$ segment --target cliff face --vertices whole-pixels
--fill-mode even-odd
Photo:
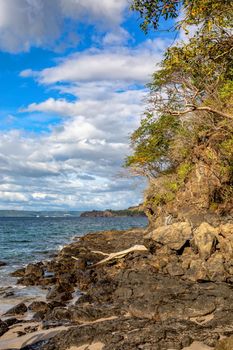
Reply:
[[[206,155],[208,150],[205,150],[199,160],[193,164],[192,169],[185,180],[182,186],[175,191],[170,192],[172,199],[158,204],[156,200],[158,191],[161,189],[159,180],[151,181],[145,197],[144,209],[152,225],[157,226],[171,223],[171,222],[188,220],[195,226],[204,221],[217,224],[221,221],[223,217],[233,216],[233,185],[231,172],[223,167],[218,161],[214,162],[209,160]]]

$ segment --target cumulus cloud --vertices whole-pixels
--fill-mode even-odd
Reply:
[[[59,49],[59,39],[66,24],[66,19],[75,20],[75,26],[79,23],[88,23],[95,24],[100,23],[107,28],[119,26],[122,20],[124,11],[128,6],[127,0],[34,0],[0,0],[0,49],[6,51],[15,53],[22,51],[28,51],[31,46],[43,47],[54,46],[54,41]],[[70,33],[66,38],[66,42],[68,46],[72,46],[72,42],[77,45],[77,36]]]
[[[32,70],[28,69],[21,72],[21,77],[37,76],[38,81],[43,84],[53,84],[59,82],[69,82],[108,81],[119,81],[144,83],[149,80],[152,73],[155,69],[156,64],[161,60],[161,55],[167,43],[164,40],[147,41],[146,43],[135,48],[117,47],[113,49],[91,49],[83,52],[74,54],[61,60],[56,66],[45,69],[39,72],[33,72]]]
[[[116,179],[115,176],[128,145],[115,142],[109,143],[94,139],[83,139],[80,134],[76,135],[73,131],[76,122],[74,118],[71,124],[67,121],[61,129],[54,129],[50,135],[33,135],[25,137],[22,133],[11,133],[0,135],[1,140],[6,139],[8,143],[0,142],[0,153],[7,152],[7,163],[4,157],[0,157],[0,168],[1,172],[0,189],[2,208],[6,208],[6,201],[9,207],[21,204],[22,208],[27,209],[31,208],[43,209],[47,208],[54,209],[70,208],[77,209],[103,208],[110,207],[121,208],[139,201],[139,192],[135,190],[130,181],[126,178]]]
[[[148,93],[144,85],[150,78],[162,56],[164,49],[169,43],[165,40],[147,40],[138,46],[130,47],[126,45],[131,36],[121,26],[125,9],[130,5],[127,0],[0,0],[0,49],[14,53],[29,50],[31,46],[44,47],[51,47],[55,44],[57,49],[61,49],[65,41],[68,46],[77,43],[78,37],[71,31],[65,35],[64,26],[68,23],[76,23],[77,29],[84,20],[88,24],[100,25],[101,34],[97,33],[97,38],[92,38],[97,46],[61,58],[43,70],[33,71],[30,66],[19,74],[24,79],[33,79],[54,96],[38,102],[33,102],[20,109],[25,119],[39,113],[40,117],[55,115],[60,121],[50,127],[48,132],[26,133],[16,130],[0,133],[0,192],[3,208],[9,207],[29,209],[62,209],[66,208],[77,209],[86,209],[123,208],[137,203],[141,200],[144,181],[139,179],[139,186],[135,188],[133,180],[117,174],[122,171],[122,164],[126,155],[130,153],[129,136],[137,128],[144,108],[143,101]],[[69,39],[60,41],[64,36],[69,34]]]
[[[130,153],[129,136],[138,126],[144,107],[143,102],[147,95],[144,83],[149,81],[151,75],[155,69],[156,63],[160,61],[164,47],[169,43],[159,40],[149,40],[133,48],[118,46],[104,47],[100,49],[93,48],[61,59],[56,62],[54,66],[35,72],[29,68],[21,73],[21,77],[35,79],[38,83],[55,90],[60,94],[60,98],[51,97],[43,101],[30,104],[20,110],[28,114],[37,112],[43,115],[54,115],[61,118],[60,124],[51,128],[50,134],[30,136],[25,142],[22,135],[8,135],[10,141],[1,145],[0,150],[2,154],[1,147],[11,147],[12,153],[9,164],[4,169],[4,159],[0,160],[0,167],[8,177],[10,173],[6,170],[11,168],[12,173],[18,173],[20,177],[17,183],[24,183],[26,176],[29,180],[30,188],[28,195],[28,203],[49,203],[55,208],[67,206],[73,208],[123,208],[137,203],[141,200],[144,181],[140,178],[138,188],[132,185],[133,180],[121,176],[117,177],[118,173],[122,172],[122,164],[126,155]],[[11,141],[19,144],[19,155],[15,155],[15,146],[11,146]],[[67,95],[72,95],[72,100],[68,99]],[[25,166],[22,171],[22,160]]]

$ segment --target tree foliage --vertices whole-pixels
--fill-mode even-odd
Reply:
[[[228,26],[232,19],[232,0],[133,0],[132,9],[138,11],[143,21],[141,24],[141,28],[147,33],[150,28],[158,29],[160,25],[161,19],[178,18],[182,9],[185,14],[185,18],[177,24],[177,27],[191,25],[202,25],[203,29],[209,30],[214,24],[223,27]]]
[[[131,138],[133,154],[127,158],[126,165],[131,167],[135,171],[150,178],[159,178],[160,193],[163,186],[162,194],[159,198],[158,203],[174,199],[174,195],[185,182],[189,173],[201,157],[216,173],[222,186],[219,186],[219,196],[223,202],[226,195],[233,196],[233,74],[233,43],[232,26],[233,2],[228,0],[133,0],[133,9],[138,11],[143,19],[142,27],[146,32],[151,26],[157,29],[162,16],[166,19],[178,16],[182,6],[184,17],[178,24],[179,28],[188,31],[190,25],[195,26],[195,34],[185,43],[178,43],[166,50],[160,69],[154,73],[150,85],[151,91],[146,112],[140,126],[133,134]],[[183,172],[183,176],[179,175]]]

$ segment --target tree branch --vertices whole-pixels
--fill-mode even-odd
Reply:
[[[167,111],[169,114],[178,116],[182,115],[196,111],[207,111],[212,113],[217,114],[225,118],[232,119],[233,119],[233,116],[215,109],[211,107],[206,106],[200,107],[195,106],[191,106],[191,108],[181,111]]]

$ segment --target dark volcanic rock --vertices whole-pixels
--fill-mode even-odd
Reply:
[[[14,316],[15,315],[22,315],[27,312],[27,308],[25,304],[23,303],[21,303],[17,305],[8,310],[4,315],[6,316],[10,315]]]
[[[9,327],[5,321],[4,323],[1,319],[0,322],[0,337],[9,330]]]
[[[43,263],[39,263],[41,262],[33,264],[28,264],[25,270],[25,276],[34,276],[36,278],[41,278],[43,275],[44,274]]]
[[[62,321],[62,320],[66,321],[70,321],[72,317],[71,316],[71,312],[65,308],[63,307],[57,307],[55,308],[46,314],[44,320],[47,321]]]
[[[12,327],[11,326],[20,322],[17,318],[10,318],[5,320],[4,319],[4,323],[6,323],[8,327]]]
[[[2,261],[0,261],[0,267],[6,266],[8,264],[6,262]]]
[[[71,299],[72,299],[72,295],[73,287],[71,290],[70,285],[63,284],[65,285],[56,285],[51,288],[47,294],[46,298],[48,299],[46,300],[51,300],[59,302],[65,302]]]
[[[45,342],[24,349],[65,350],[73,346],[87,346],[98,342],[103,345],[103,350],[130,350],[134,349],[155,350],[181,349],[188,346],[194,341],[201,341],[213,348],[221,337],[233,335],[233,289],[231,283],[226,283],[233,275],[232,255],[233,251],[233,225],[223,224],[218,227],[213,227],[205,223],[194,228],[187,222],[182,222],[161,227],[148,234],[142,230],[110,231],[87,235],[65,247],[52,261],[45,263],[43,269],[54,273],[55,282],[47,296],[49,303],[35,304],[31,307],[37,314],[33,317],[43,321],[43,328],[49,328],[61,325],[73,326]],[[119,259],[96,265],[105,255],[123,250],[138,244],[145,244],[149,251],[133,252]],[[72,305],[67,303],[78,286],[84,294]],[[37,281],[42,281],[43,276]]]
[[[35,312],[41,312],[45,313],[50,309],[49,305],[45,302],[41,301],[35,301],[31,303],[28,307],[29,310]]]

